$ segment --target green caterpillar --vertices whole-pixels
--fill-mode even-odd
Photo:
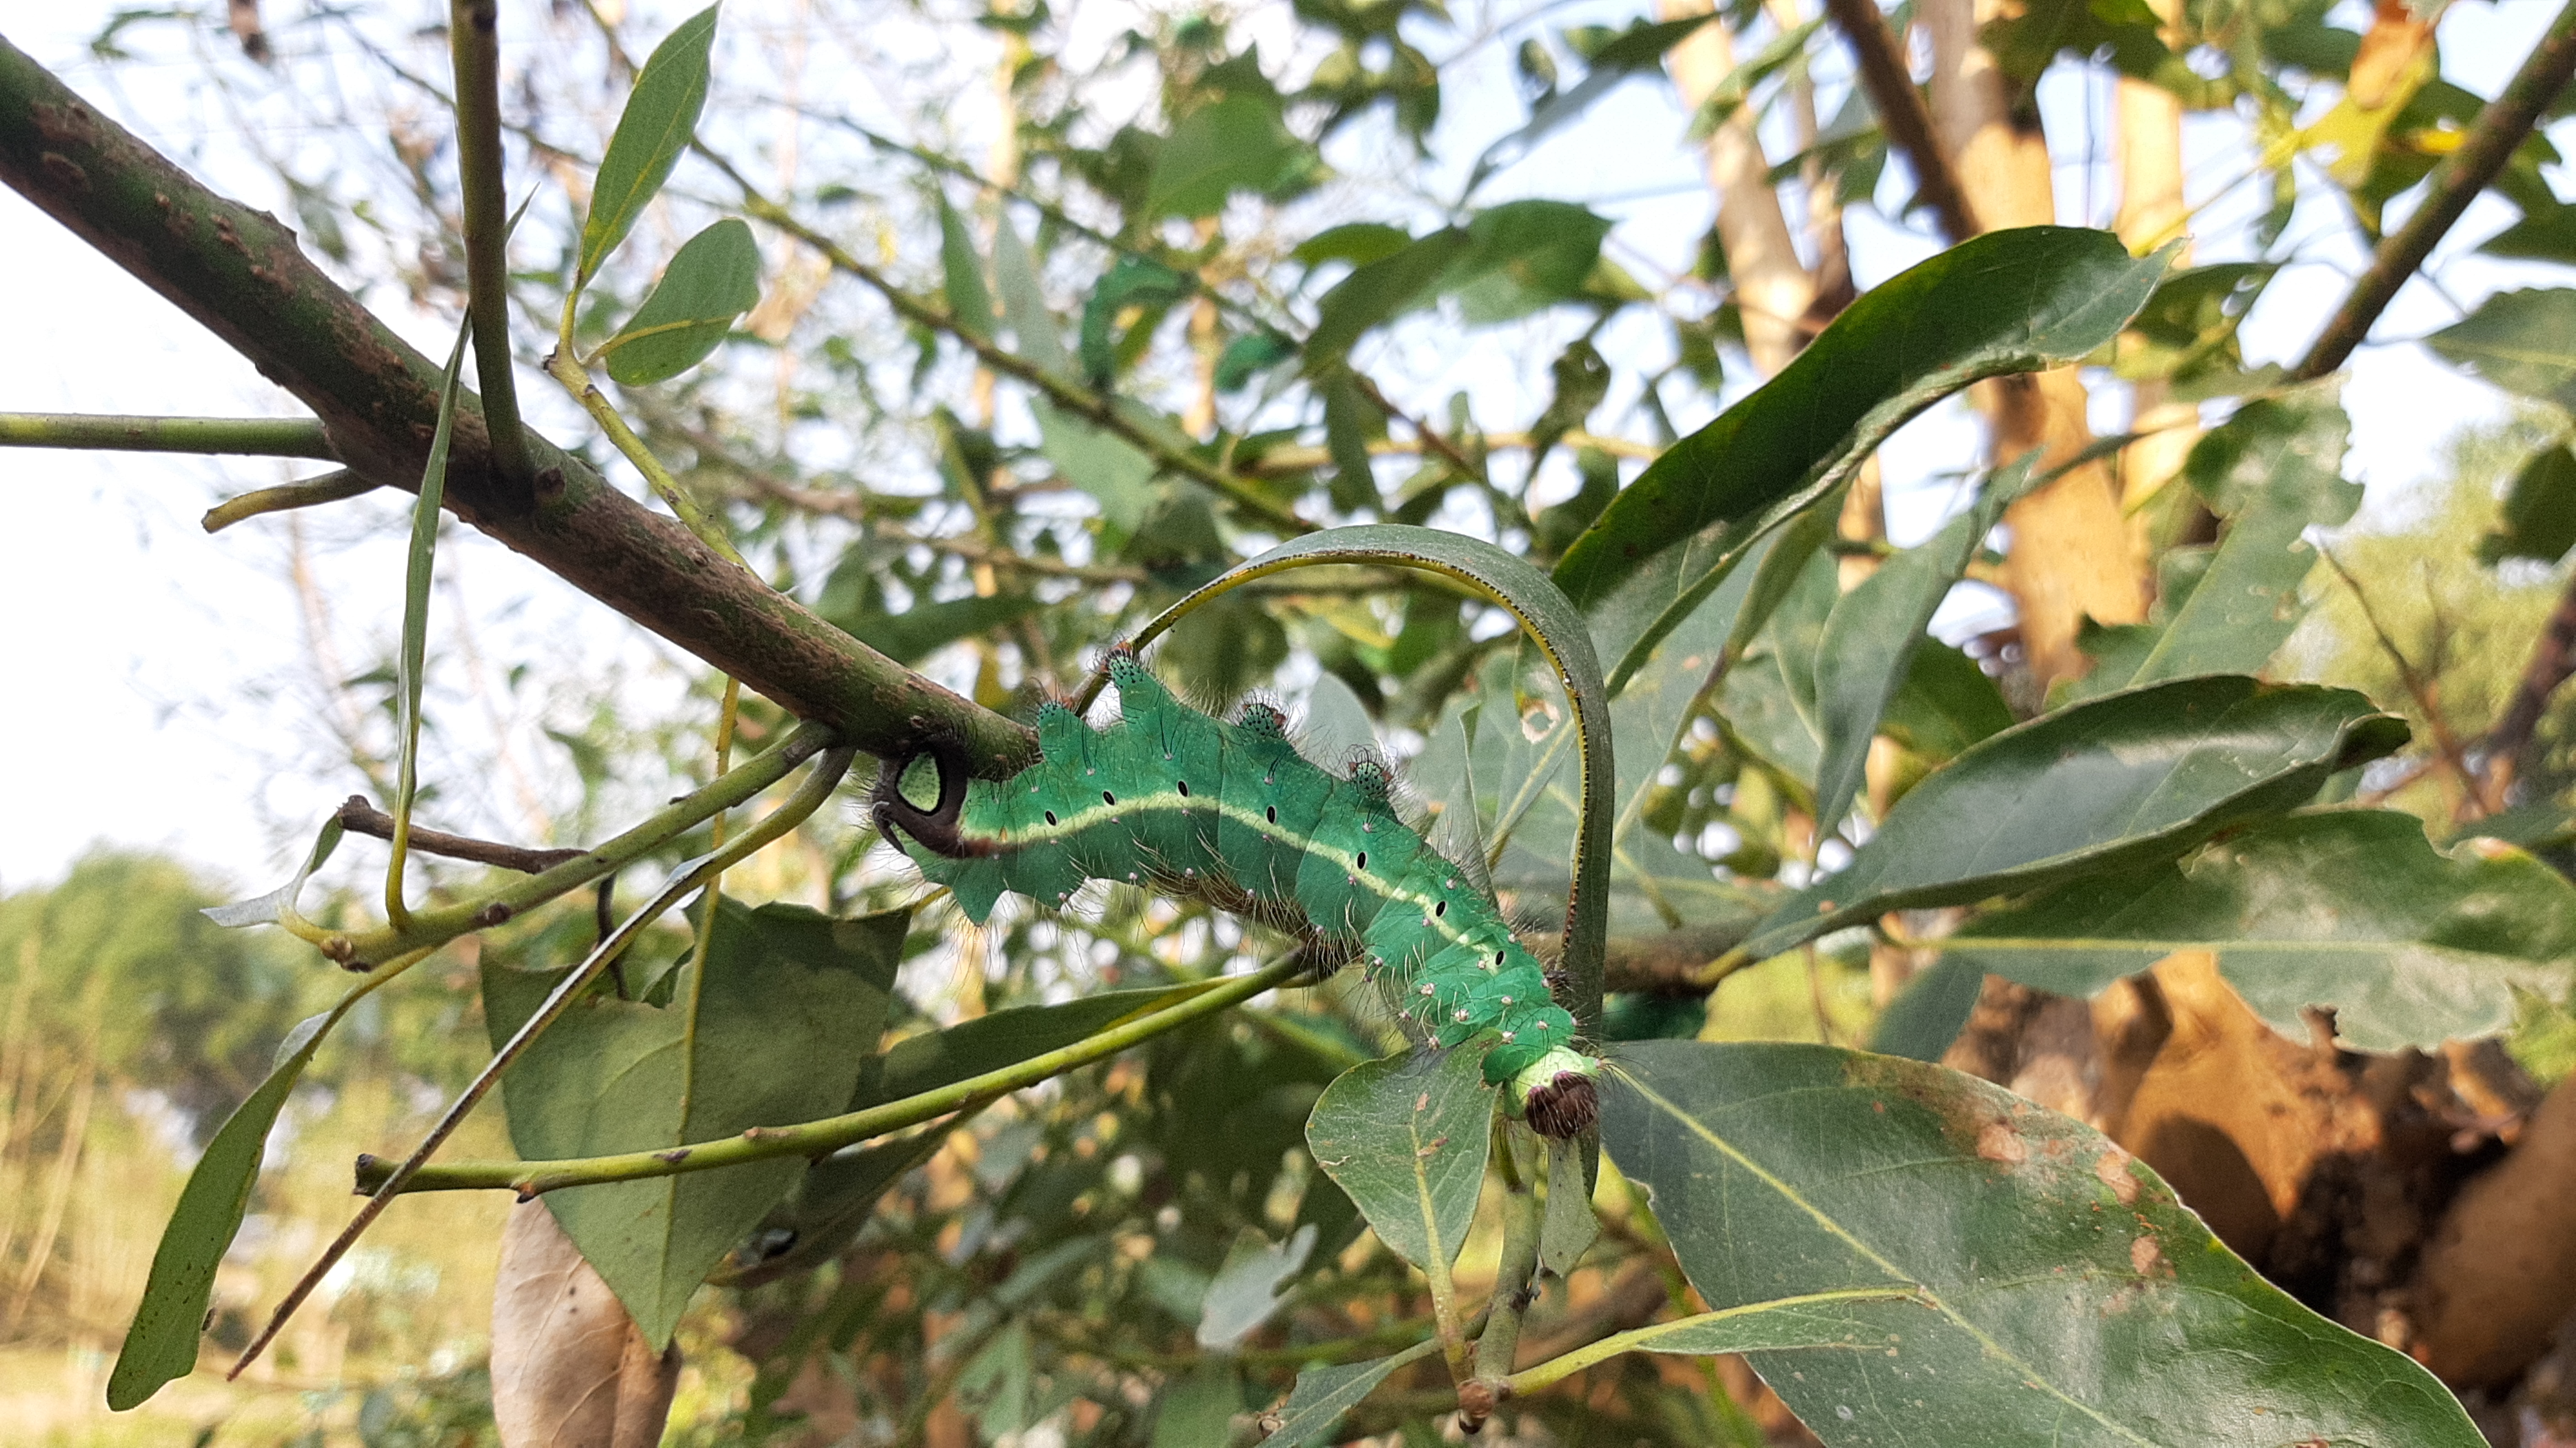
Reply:
[[[872,805],[879,825],[980,924],[1005,890],[1061,906],[1088,880],[1129,881],[1197,899],[1303,937],[1334,965],[1355,958],[1398,990],[1403,1014],[1443,1049],[1493,1035],[1483,1074],[1541,1134],[1565,1139],[1594,1124],[1600,1062],[1574,1048],[1575,1021],[1554,998],[1541,963],[1514,939],[1493,897],[1396,816],[1386,767],[1364,760],[1339,779],[1304,759],[1287,736],[1281,711],[1256,701],[1229,724],[1180,703],[1126,647],[1106,661],[1120,700],[1121,723],[1097,732],[1066,704],[1049,701],[1037,713],[1042,760],[1005,781],[967,780],[961,763],[936,749],[940,798],[926,810],[900,793],[901,767],[884,771]]]

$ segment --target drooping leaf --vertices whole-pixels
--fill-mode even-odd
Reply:
[[[994,304],[975,245],[963,219],[942,193],[938,196],[944,297],[950,316],[956,320],[960,328],[979,340],[991,340],[994,329]]]
[[[1814,1045],[1648,1042],[1630,1046],[1604,1089],[1604,1148],[1647,1193],[1685,1273],[1714,1310],[1857,1288],[1891,1296],[1835,1303],[1831,1312],[1866,1327],[1841,1346],[1752,1352],[1753,1365],[1829,1448],[1916,1441],[1934,1423],[1942,1441],[2002,1448],[2078,1443],[2264,1446],[2317,1442],[2473,1448],[2483,1441],[2455,1399],[2412,1360],[2311,1313],[2230,1254],[2152,1172],[2102,1136],[1984,1082],[1936,1067]]]
[[[1376,259],[1361,264],[1323,295],[1317,305],[1317,320],[1305,343],[1305,370],[1309,376],[1322,376],[1345,362],[1351,349],[1363,335],[1421,301],[1450,266],[1473,246],[1465,230],[1453,227],[1434,231]]]
[[[1281,199],[1311,184],[1322,175],[1322,162],[1313,150],[1286,129],[1276,98],[1239,91],[1198,107],[1182,117],[1160,148],[1143,212],[1150,217],[1203,217],[1216,215],[1231,195],[1243,191]]]
[[[2417,817],[2388,810],[2339,810],[2270,821],[2220,839],[2191,856],[2115,880],[2098,877],[2072,882],[2021,905],[1979,918],[1939,943],[1950,960],[2050,991],[2084,998],[2178,950],[2208,950],[2239,995],[2272,1026],[2305,1039],[2304,1007],[2332,1007],[2338,1035],[2360,1050],[2388,1051],[2492,1034],[2512,1023],[2516,986],[2554,999],[2564,994],[2576,965],[2576,886],[2531,856],[2494,841],[2470,840],[2445,856],[2431,846]]]
[[[2165,269],[2167,254],[2136,259],[2109,233],[2042,226],[1989,233],[1934,257],[1861,296],[1778,376],[1666,452],[1611,504],[1556,566],[1557,581],[1581,607],[1594,608],[1660,552],[1687,545],[1702,562],[1671,598],[1671,615],[1683,616],[1766,526],[1822,496],[1886,434],[1940,399],[1981,378],[2048,367],[2083,356],[2113,336],[2140,307]]]
[[[554,1159],[658,1149],[822,1117],[843,1110],[883,1021],[909,911],[836,920],[800,907],[774,904],[752,909],[728,898],[720,905],[707,960],[680,968],[670,1006],[659,1008],[598,993],[579,1003],[514,1063],[502,1082],[513,1142],[527,1159]],[[545,1198],[560,1223],[619,1296],[651,1342],[664,1344],[694,1288],[795,1183],[805,1166],[791,1159],[659,1179],[575,1188]],[[487,963],[483,975],[487,1016],[497,1046],[545,999],[556,977]]]
[[[2515,474],[2502,507],[2502,526],[2481,540],[2477,555],[2490,566],[2507,558],[2527,558],[2554,564],[2576,543],[2576,451],[2562,444],[2535,453]]]
[[[1343,1416],[1397,1371],[1431,1354],[1439,1345],[1435,1338],[1389,1357],[1359,1364],[1313,1367],[1302,1371],[1279,1413],[1280,1425],[1262,1441],[1262,1448],[1313,1448],[1324,1441]]]
[[[1905,684],[1932,618],[2010,502],[2027,488],[2034,459],[2025,458],[1995,472],[1968,507],[1926,542],[1897,554],[1834,603],[1817,647],[1814,690],[1823,746],[1816,776],[1819,825],[1838,826],[1861,786],[1868,751],[1889,702]]]
[[[142,1404],[167,1383],[193,1372],[217,1269],[241,1226],[262,1162],[270,1129],[328,1030],[364,992],[353,990],[333,1011],[304,1019],[280,1043],[271,1073],[224,1122],[194,1165],[155,1251],[144,1292],[106,1387],[108,1407],[121,1413]]]
[[[1476,1208],[1488,1157],[1495,1095],[1483,1081],[1480,1052],[1463,1050],[1415,1051],[1352,1068],[1328,1086],[1315,1105],[1306,1134],[1316,1162],[1349,1195],[1390,1250],[1420,1269],[1445,1273],[1463,1245]]]
[[[297,872],[288,883],[264,895],[220,906],[206,908],[200,912],[215,924],[230,928],[273,923],[295,913],[302,886],[329,859],[344,836],[344,828],[336,811],[322,825]]]
[[[1541,200],[1507,202],[1478,213],[1467,225],[1469,243],[1438,281],[1438,292],[1458,297],[1463,317],[1473,325],[1511,320],[1578,297],[1595,266],[1612,221],[1573,203]]]
[[[1569,1275],[1600,1234],[1600,1224],[1594,1211],[1582,1144],[1570,1139],[1554,1139],[1547,1141],[1547,1193],[1542,1215],[1539,1254],[1541,1269],[1561,1279]]]
[[[1873,1024],[1867,1047],[1873,1052],[1927,1062],[1938,1061],[1964,1030],[1981,994],[1985,972],[1963,956],[1945,956],[1911,977]]]
[[[2576,290],[2554,288],[2501,291],[2489,295],[2464,319],[2430,335],[2425,342],[2442,358],[2508,391],[2563,408],[2576,407]]]
[[[748,225],[737,217],[716,221],[684,243],[643,305],[600,349],[611,377],[625,386],[642,386],[664,381],[698,364],[726,339],[735,319],[760,302],[758,246]]]
[[[503,1233],[494,1300],[491,1370],[493,1423],[504,1442],[556,1445],[595,1444],[603,1448],[637,1448],[659,1440],[680,1375],[680,1353],[650,1347],[622,1305],[541,1203],[523,1202],[514,1207]]]
[[[2363,490],[2340,475],[2349,421],[2340,407],[2320,397],[2269,398],[2250,403],[2199,441],[2186,462],[2184,478],[2230,523],[2225,538],[2186,576],[2180,551],[2164,560],[2160,605],[2147,631],[2121,631],[2093,641],[2097,666],[2067,696],[2080,697],[2158,680],[2201,674],[2259,671],[2285,642],[2305,611],[2300,587],[2317,562],[2316,548],[2303,537],[2307,528],[2339,526],[2357,509]]]
[[[1114,334],[1118,315],[1128,307],[1161,307],[1191,294],[1190,279],[1155,261],[1122,253],[1085,301],[1078,337],[1077,351],[1084,373],[1096,389],[1109,385],[1118,362]]]
[[[1781,904],[1744,946],[1757,959],[1895,909],[1961,903],[2036,889],[2085,873],[2138,870],[2173,857],[2229,825],[2287,812],[2311,799],[2329,775],[2402,747],[2407,728],[2355,692],[2312,686],[2276,686],[2243,676],[2209,676],[2149,685],[2070,706],[1993,736],[1914,786],[1841,872],[1820,879]]]
[[[1267,1321],[1282,1303],[1279,1287],[1302,1270],[1316,1243],[1317,1229],[1312,1224],[1298,1228],[1285,1243],[1272,1244],[1257,1231],[1246,1228],[1207,1287],[1195,1339],[1200,1347],[1212,1352],[1227,1352]]]
[[[2012,726],[2015,720],[1997,684],[1965,652],[1934,640],[1917,647],[1904,685],[1890,701],[1881,720],[1881,731],[1930,763],[1945,762],[1981,740]]]
[[[1258,331],[1233,339],[1220,355],[1215,369],[1214,384],[1219,392],[1230,393],[1239,391],[1261,372],[1285,362],[1296,355],[1296,344],[1278,332]]]
[[[692,138],[708,90],[711,52],[721,4],[712,5],[680,24],[656,47],[641,70],[597,172],[582,235],[575,285],[585,285],[624,238],[661,187]]]

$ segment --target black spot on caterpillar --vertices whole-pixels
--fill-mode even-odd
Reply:
[[[1298,755],[1279,709],[1255,701],[1228,724],[1181,703],[1124,647],[1107,661],[1123,718],[1098,732],[1061,702],[1039,708],[1040,762],[1005,781],[967,780],[964,761],[938,745],[925,750],[939,767],[939,798],[926,810],[900,793],[901,767],[883,772],[872,806],[879,825],[980,924],[1005,890],[1058,906],[1090,879],[1146,883],[1168,893],[1188,895],[1302,937],[1331,962],[1360,958],[1371,976],[1391,982],[1406,1016],[1442,1048],[1494,1037],[1482,1067],[1487,1081],[1512,1087],[1512,1107],[1545,1135],[1568,1138],[1590,1128],[1596,1116],[1599,1061],[1574,1049],[1574,1021],[1553,997],[1547,972],[1512,936],[1493,898],[1397,817],[1387,768],[1365,759],[1341,779]]]

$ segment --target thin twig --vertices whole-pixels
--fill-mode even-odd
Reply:
[[[2364,339],[2387,306],[2479,194],[2494,180],[2576,72],[2576,0],[2569,0],[2500,94],[2482,110],[2459,144],[2433,171],[2426,195],[2401,228],[2383,239],[2369,266],[2294,372],[2298,380],[2318,379],[2339,369]]]
[[[577,849],[537,849],[481,840],[413,826],[409,839],[411,848],[422,853],[494,866],[533,875],[583,857],[588,851]],[[351,795],[335,815],[344,831],[390,841],[394,824],[392,817],[373,807],[364,796]]]
[[[2490,814],[2502,808],[2551,696],[2576,670],[2576,576],[2572,576],[2546,622],[2520,680],[2495,726],[2486,735],[2483,747],[2486,774],[2479,802]]]
[[[1947,240],[1955,244],[1983,231],[1947,149],[1942,144],[1920,90],[1916,88],[1897,37],[1891,33],[1874,0],[1825,0],[1825,6],[1856,56],[1862,83],[1888,134],[1915,174],[1917,198],[1933,208]]]
[[[495,471],[527,498],[533,473],[516,396],[509,333],[507,243],[510,229],[504,191],[498,98],[497,0],[450,0],[449,34],[455,79],[459,172],[469,291],[468,304],[475,331],[476,373]]]
[[[342,501],[375,490],[379,484],[345,468],[297,482],[254,491],[233,497],[205,512],[200,525],[210,534],[256,516]]]
[[[2322,556],[2352,594],[2378,644],[2397,669],[2402,683],[2431,731],[2441,760],[2450,768],[2472,802],[2479,794],[2478,780],[2467,759],[2466,752],[2439,709],[2433,684],[2411,661],[2389,633],[2358,579],[2329,548],[2319,547]]]
[[[11,447],[290,457],[337,461],[321,422],[313,419],[267,419],[27,413],[0,413],[0,447]]]
[[[1388,418],[1401,422],[1414,433],[1422,445],[1439,456],[1465,477],[1490,485],[1490,479],[1482,463],[1470,459],[1450,440],[1388,399],[1371,378],[1354,370],[1349,374],[1355,387],[1366,400]]]

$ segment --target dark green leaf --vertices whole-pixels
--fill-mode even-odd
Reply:
[[[1992,1448],[2071,1444],[2278,1445],[2309,1442],[2473,1448],[2484,1442],[2454,1397],[2410,1359],[2311,1313],[2232,1255],[2150,1170],[2099,1134],[1986,1083],[1938,1067],[1813,1045],[1655,1042],[1633,1045],[1604,1087],[1604,1147],[1645,1190],[1685,1273],[1714,1310],[1840,1291],[1906,1293],[1833,1305],[1857,1327],[1842,1347],[1753,1351],[1752,1365],[1829,1448],[1921,1441],[1932,1423],[1941,1442]]]
[[[2563,205],[2533,211],[2482,243],[2478,249],[2487,254],[2506,258],[2566,264],[2576,263],[2576,205]]]
[[[2480,560],[2491,565],[2506,558],[2527,558],[2553,564],[2576,544],[2576,451],[2563,444],[2535,453],[2515,474],[2502,506],[2502,527],[2481,540],[2478,551]]]
[[[1907,749],[1933,763],[1947,761],[1979,741],[2012,726],[2015,720],[1997,685],[1972,658],[1957,649],[1933,640],[1916,649],[1905,685],[1889,703],[1880,729]]]
[[[1322,163],[1316,152],[1285,129],[1276,98],[1237,92],[1200,107],[1183,116],[1160,148],[1144,208],[1147,217],[1203,217],[1215,215],[1235,192],[1250,192],[1281,199],[1312,184],[1322,173]]]
[[[1962,957],[1944,957],[1911,977],[1874,1023],[1867,1048],[1876,1053],[1929,1062],[1938,1061],[1964,1029],[1982,992],[1984,972]]]
[[[2312,686],[2277,686],[2230,674],[2149,685],[2064,708],[1985,740],[1913,788],[1842,871],[1817,881],[1779,906],[1745,947],[1757,959],[1899,908],[1963,903],[2038,888],[2083,874],[2136,869],[2172,858],[2229,825],[2288,811],[2311,799],[2328,776],[2402,747],[2408,731],[2356,692]]]
[[[1765,526],[1829,493],[1846,470],[1904,421],[1979,378],[2050,367],[2085,355],[2115,335],[2144,302],[2165,269],[2167,254],[2137,260],[2108,232],[2042,227],[1989,233],[1935,256],[1860,297],[1778,376],[1660,456],[1573,546],[1556,568],[1557,581],[1580,606],[1593,608],[1659,553],[1688,544],[1697,562],[1673,607],[1684,614]]]
[[[727,337],[734,319],[760,302],[759,248],[746,222],[730,217],[705,228],[681,247],[649,297],[627,323],[600,348],[611,377],[625,386],[642,386],[666,380],[701,362]]]
[[[982,636],[1010,626],[1040,611],[1044,605],[1033,596],[1015,593],[918,603],[902,613],[872,613],[830,620],[879,652],[900,663],[911,664],[942,647],[965,638]]]
[[[2011,502],[2028,487],[2033,459],[2025,458],[1993,473],[1967,509],[1924,543],[1895,555],[1834,603],[1816,652],[1814,686],[1822,745],[1816,778],[1818,825],[1829,829],[1839,825],[1861,787],[1868,751],[1889,701],[1905,683],[1932,617]]]
[[[300,1022],[279,1046],[271,1073],[224,1122],[195,1164],[156,1249],[143,1295],[106,1387],[108,1407],[120,1413],[142,1404],[164,1385],[193,1371],[216,1272],[241,1225],[263,1160],[266,1136],[327,1031],[361,995],[353,991],[336,1009]]]
[[[680,154],[690,142],[708,90],[711,52],[721,5],[712,5],[678,25],[655,49],[640,72],[595,177],[589,211],[583,228],[576,285],[586,284],[609,253],[619,245],[667,179]]]
[[[1297,354],[1296,344],[1281,334],[1264,331],[1241,336],[1229,343],[1220,356],[1215,370],[1214,383],[1218,391],[1228,393],[1239,391],[1261,372],[1288,360]]]
[[[2557,288],[2502,291],[2489,295],[2467,318],[2431,335],[2425,342],[2441,357],[2511,392],[2564,408],[2576,409],[2576,290]]]
[[[1291,251],[1290,259],[1311,269],[1334,261],[1345,261],[1356,267],[1380,260],[1403,249],[1413,238],[1402,228],[1382,223],[1352,222],[1329,228],[1304,241]]]
[[[1280,1426],[1262,1441],[1262,1448],[1313,1448],[1324,1441],[1343,1416],[1400,1369],[1434,1352],[1439,1344],[1435,1338],[1390,1357],[1359,1364],[1307,1368],[1300,1373],[1288,1399],[1280,1411]]]
[[[1455,261],[1473,247],[1466,231],[1445,227],[1378,258],[1358,266],[1318,300],[1316,325],[1307,337],[1305,369],[1309,376],[1321,376],[1345,361],[1350,350],[1365,333],[1420,302]]]
[[[1368,443],[1385,434],[1385,417],[1364,398],[1353,375],[1345,368],[1323,385],[1327,451],[1336,467],[1330,490],[1334,506],[1350,512],[1375,505],[1380,497]]]
[[[1189,295],[1192,289],[1189,278],[1152,260],[1122,254],[1085,301],[1076,351],[1084,371],[1095,387],[1107,387],[1115,371],[1116,357],[1113,334],[1119,313],[1130,306],[1159,307]]]
[[[2527,854],[2493,841],[2472,840],[2447,855],[2435,852],[2414,815],[2354,809],[2289,817],[2226,836],[2187,858],[2138,874],[2074,881],[2027,903],[1978,919],[1940,944],[1951,960],[2055,993],[2086,997],[2178,950],[2209,951],[2245,1001],[2277,1028],[2305,1039],[2304,1007],[2332,1007],[2338,1035],[2361,1050],[2386,1051],[2494,1034],[2512,1022],[2516,986],[2555,999],[2565,994],[2576,949],[2576,885]]]
[[[941,255],[945,298],[949,312],[962,330],[977,339],[990,340],[994,330],[994,305],[974,242],[963,219],[941,194],[938,201],[941,232]]]
[[[1571,1139],[1552,1139],[1547,1142],[1547,1194],[1543,1209],[1539,1250],[1541,1269],[1561,1279],[1569,1275],[1601,1233],[1594,1210],[1582,1143]]]
[[[1511,320],[1578,297],[1598,261],[1601,244],[1613,223],[1576,204],[1528,199],[1502,204],[1475,215],[1467,229],[1470,244],[1438,281],[1439,292],[1458,296],[1465,321],[1477,325]]]
[[[1233,1418],[1242,1410],[1244,1393],[1240,1368],[1228,1360],[1208,1359],[1186,1377],[1168,1384],[1155,1402],[1155,1430],[1151,1448],[1223,1448],[1230,1438]]]
[[[1354,1067],[1331,1083],[1316,1102],[1306,1133],[1316,1162],[1352,1198],[1384,1244],[1404,1260],[1425,1271],[1445,1274],[1463,1245],[1476,1209],[1488,1159],[1495,1095],[1483,1080],[1479,1051],[1415,1051]]]
[[[660,1009],[595,992],[528,1048],[502,1079],[512,1139],[526,1159],[554,1159],[667,1148],[820,1117],[843,1110],[882,1024],[909,919],[908,909],[840,921],[800,907],[774,904],[753,909],[727,898],[719,908],[708,960],[681,968],[672,1005]],[[650,1341],[665,1343],[690,1295],[717,1263],[784,1195],[805,1168],[791,1158],[690,1175],[582,1188],[545,1198],[560,1224],[619,1297]],[[495,1045],[508,1039],[557,981],[554,975],[513,970],[488,960],[482,973],[487,1016]]]

